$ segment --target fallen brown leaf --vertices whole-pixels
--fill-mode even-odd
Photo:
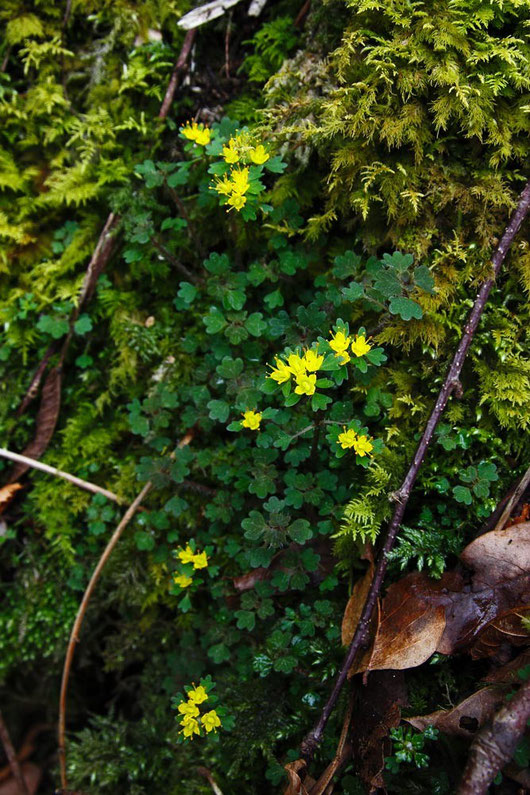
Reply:
[[[373,578],[374,564],[372,561],[364,576],[356,581],[344,612],[342,623],[342,645],[349,646],[362,613],[365,601]]]
[[[351,674],[369,670],[379,670],[384,669],[401,670],[421,665],[435,652],[445,629],[445,607],[434,600],[426,600],[411,587],[411,580],[405,578],[390,587],[382,604],[380,619],[373,644],[351,670]]]
[[[520,683],[521,680],[518,673],[519,670],[530,664],[530,649],[524,651],[507,663],[488,673],[483,679],[484,682],[505,684]]]
[[[27,457],[37,459],[45,452],[53,435],[59,414],[61,399],[61,390],[62,374],[61,367],[57,366],[50,370],[43,386],[40,404],[36,420],[36,427],[34,439],[21,453]],[[18,480],[30,467],[26,464],[16,464],[11,472],[10,483]]]
[[[15,483],[11,483],[1,488],[0,489],[0,515],[13,499],[15,495],[19,490],[23,488],[23,485],[17,482]]]
[[[499,708],[503,704],[505,696],[509,688],[501,685],[495,685],[481,689],[450,710],[441,710],[422,716],[416,716],[404,719],[421,732],[428,726],[433,726],[446,734],[472,739],[474,735]]]

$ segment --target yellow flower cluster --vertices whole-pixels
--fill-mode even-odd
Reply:
[[[348,348],[357,357],[361,357],[370,351],[372,346],[367,341],[365,335],[357,335],[353,341],[350,336],[346,336],[343,331],[336,331],[329,343],[330,346],[334,352],[336,357],[340,358],[341,364],[345,364],[350,361],[351,357]]]
[[[181,133],[188,139],[201,146],[205,146],[210,143],[211,137],[211,131],[209,128],[205,128],[203,124],[197,124],[197,122],[188,123],[181,128]]]
[[[248,428],[252,430],[258,430],[262,419],[262,413],[249,410],[243,413],[243,419],[240,426]]]
[[[285,383],[290,380],[291,376],[294,376],[296,385],[294,390],[296,394],[312,396],[315,393],[317,377],[315,373],[321,367],[324,360],[324,355],[318,355],[315,350],[307,350],[302,357],[296,353],[288,355],[286,362],[278,357],[275,360],[275,365],[268,377],[274,380],[279,384]]]
[[[353,429],[346,430],[346,426],[343,426],[343,432],[338,436],[337,443],[344,449],[354,448],[356,454],[362,457],[370,455],[373,449],[373,445],[369,437],[362,435],[357,435]]]
[[[225,162],[230,165],[242,162],[245,163],[252,163],[256,165],[261,165],[268,161],[270,157],[262,144],[255,145],[250,140],[248,135],[241,134],[237,134],[230,139],[228,145],[224,146],[222,151]]]
[[[181,733],[187,738],[192,739],[195,734],[200,736],[203,727],[207,734],[221,726],[221,721],[216,711],[212,710],[201,715],[198,705],[203,703],[208,700],[208,694],[203,686],[199,685],[188,692],[188,698],[187,702],[183,702],[178,706],[178,710],[181,714],[180,723],[182,727]]]
[[[187,544],[186,548],[178,551],[177,555],[181,562],[184,564],[192,563],[195,570],[206,568],[208,565],[208,558],[206,552],[194,552],[189,544]],[[191,576],[181,573],[183,574],[175,574],[173,578],[174,583],[179,585],[182,590],[190,585],[193,580]]]
[[[229,196],[227,204],[239,211],[243,208],[247,201],[246,193],[249,187],[249,168],[242,168],[232,169],[229,175],[225,175],[222,179],[217,179],[214,188],[219,194]]]

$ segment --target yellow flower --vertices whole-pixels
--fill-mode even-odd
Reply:
[[[342,331],[337,331],[329,342],[330,346],[335,353],[335,356],[341,358],[341,364],[345,364],[351,359],[347,351],[351,341],[351,337],[345,335]]]
[[[205,128],[203,124],[198,125],[197,122],[187,124],[181,128],[181,133],[188,139],[202,146],[207,145],[211,139],[211,129]]]
[[[192,578],[184,574],[176,575],[173,577],[175,584],[179,585],[183,589],[189,586],[192,582]]]
[[[366,341],[365,335],[357,335],[355,339],[351,344],[351,349],[355,356],[360,357],[364,355],[370,351],[372,346]]]
[[[234,138],[230,138],[228,146],[224,146],[222,150],[225,162],[229,164],[234,164],[239,162],[239,155],[235,148],[236,144],[236,140]]]
[[[199,704],[207,700],[208,700],[208,695],[205,689],[202,685],[200,685],[187,693],[189,701],[195,704]]]
[[[359,436],[357,440],[353,444],[355,451],[360,457],[364,457],[366,455],[370,455],[373,449],[373,445],[367,436]]]
[[[206,713],[201,717],[201,721],[207,733],[222,725],[220,719],[215,710],[211,710],[210,712]]]
[[[208,560],[206,552],[203,552],[195,554],[192,559],[194,569],[200,569],[208,567]]]
[[[213,189],[221,195],[230,195],[233,189],[232,183],[228,176],[224,175],[223,179],[218,179]]]
[[[242,427],[248,428],[252,430],[259,430],[260,424],[262,417],[261,413],[250,410],[243,414],[244,419],[241,422]]]
[[[196,734],[200,736],[200,730],[199,726],[198,721],[193,718],[189,718],[189,720],[182,721],[183,728],[182,732],[184,736],[193,739],[193,735]]]
[[[199,714],[199,710],[197,705],[189,701],[181,703],[178,707],[178,711],[187,719],[196,718]]]
[[[188,544],[185,549],[178,552],[178,556],[183,564],[191,563],[193,559],[195,554],[191,548],[189,544]]]
[[[189,140],[195,141],[197,136],[198,130],[198,126],[196,122],[188,123],[181,128],[181,133]]]
[[[290,354],[287,359],[289,368],[292,374],[297,378],[300,376],[306,375],[307,368],[305,360],[297,354]]]
[[[195,141],[198,145],[205,146],[210,143],[211,137],[211,131],[207,128],[202,128],[204,129],[199,129],[195,137]]]
[[[322,355],[319,356],[314,350],[308,350],[305,352],[304,359],[305,365],[308,372],[314,372],[318,370],[321,366],[324,360],[324,356]]]
[[[228,201],[228,204],[234,207],[238,211],[242,209],[245,204],[247,200],[245,196],[239,193],[235,192],[234,191]]]
[[[268,377],[274,380],[279,384],[281,384],[289,380],[291,376],[291,371],[288,365],[280,359],[276,357],[275,362],[276,368],[273,368],[271,372]]]
[[[347,430],[343,425],[343,432],[338,436],[337,443],[344,449],[351,448],[355,446],[357,439],[357,435],[353,429]]]
[[[265,150],[264,146],[261,143],[250,152],[250,157],[251,161],[257,165],[260,165],[264,163],[268,160],[270,156]]]
[[[315,391],[316,375],[314,374],[309,375],[305,374],[296,377],[296,383],[297,385],[295,389],[295,394],[305,394],[309,396],[314,394]]]
[[[234,193],[243,194],[248,190],[249,186],[248,176],[249,174],[249,168],[244,168],[240,169],[233,169],[230,175],[232,180],[233,188]]]

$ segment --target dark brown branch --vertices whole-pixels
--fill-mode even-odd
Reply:
[[[161,108],[157,117],[161,119],[166,118],[170,109],[181,74],[186,68],[187,61],[193,45],[196,33],[196,29],[190,29],[187,32],[177,61],[171,76]]]
[[[530,717],[530,680],[527,680],[512,699],[495,715],[492,721],[481,729],[475,738],[470,748],[468,760],[458,791],[456,795],[484,795],[497,774],[510,760],[525,729],[527,721]]]
[[[6,725],[0,710],[0,739],[6,755],[10,769],[20,791],[21,795],[29,795],[25,780],[20,767],[19,762]]]
[[[153,245],[163,258],[178,270],[191,282],[197,284],[199,280],[196,276],[189,271],[160,241],[155,235],[151,241]]]
[[[321,741],[325,728],[357,653],[368,644],[370,620],[382,586],[388,563],[388,555],[394,545],[411,492],[435,430],[455,385],[459,380],[463,364],[489,295],[507,252],[530,208],[530,180],[520,195],[516,209],[492,257],[493,275],[482,284],[468,318],[459,344],[418,446],[411,465],[400,488],[394,495],[396,508],[387,530],[385,541],[380,553],[368,595],[358,624],[351,643],[329,698],[316,725],[302,741],[301,752],[303,757],[310,760]]]

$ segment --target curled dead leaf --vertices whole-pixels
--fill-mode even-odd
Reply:
[[[504,684],[520,683],[519,670],[530,664],[530,648],[521,653],[516,657],[507,663],[489,672],[482,680],[486,682]]]
[[[404,719],[417,729],[423,732],[428,726],[432,726],[447,734],[472,739],[474,735],[489,719],[499,708],[503,704],[505,696],[509,688],[502,685],[495,685],[481,689],[449,710],[441,710],[422,716],[415,716]]]
[[[523,624],[523,619],[530,619],[530,605],[507,610],[487,624],[480,632],[470,650],[471,655],[473,659],[490,657],[497,653],[501,645],[506,643],[515,646],[530,645],[530,634]]]
[[[59,414],[61,399],[61,392],[62,372],[61,367],[57,366],[50,370],[43,386],[40,406],[37,414],[35,435],[33,441],[22,451],[23,455],[29,458],[38,459],[46,450],[54,432]],[[10,483],[18,480],[30,467],[26,464],[16,464],[11,472]]]
[[[307,766],[305,760],[299,759],[291,763],[286,764],[285,767],[289,783],[283,794],[284,795],[310,795],[310,790],[316,781],[307,774],[303,781],[299,774],[305,772]]]
[[[23,488],[23,485],[17,482],[11,483],[1,488],[0,489],[0,515],[10,503],[13,499],[16,493]]]

